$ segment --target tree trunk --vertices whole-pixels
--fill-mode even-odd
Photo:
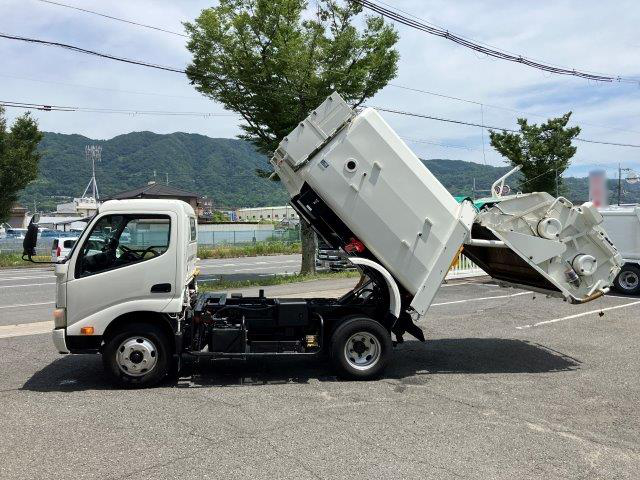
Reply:
[[[302,218],[300,220],[302,251],[301,274],[314,274],[316,271],[315,267],[316,255],[316,238],[315,233],[309,224]]]

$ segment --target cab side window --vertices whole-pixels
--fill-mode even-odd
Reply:
[[[84,242],[81,248],[76,266],[76,277],[85,276],[119,268],[149,260],[164,254],[169,247],[171,218],[164,215],[134,215],[107,215],[98,220],[88,237]]]

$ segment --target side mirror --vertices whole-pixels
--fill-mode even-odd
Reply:
[[[38,231],[38,224],[40,217],[40,215],[36,213],[33,216],[28,226],[23,243],[23,253],[22,258],[28,255],[28,260],[32,262],[31,257],[36,255],[36,250]]]

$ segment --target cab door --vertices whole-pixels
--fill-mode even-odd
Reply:
[[[67,319],[68,335],[78,335],[82,326],[94,326],[94,334],[100,335],[113,319],[125,313],[140,311],[162,311],[176,294],[176,279],[177,215],[172,212],[162,213],[106,213],[95,221],[89,233],[84,236],[77,252],[69,266],[70,270],[67,285]]]

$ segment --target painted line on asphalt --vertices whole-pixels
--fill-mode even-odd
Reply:
[[[21,304],[20,304],[0,306],[0,309],[16,308],[21,307],[42,306],[55,304],[55,302],[39,302],[41,303]]]
[[[628,303],[585,312],[554,319],[550,320],[543,321],[532,324],[514,327],[517,329],[527,329],[541,326],[574,319],[594,314],[628,307],[640,304],[640,300]]]
[[[30,268],[26,268],[8,269],[0,268],[0,275],[9,274],[21,274],[36,273],[49,272],[53,272],[53,269],[49,268],[32,268],[28,267]]]
[[[51,278],[55,278],[55,275],[41,275],[39,276],[33,276],[13,277],[8,277],[0,278],[0,282],[17,280],[32,279]]]
[[[0,339],[7,338],[40,334],[49,333],[54,329],[54,321],[44,321],[42,322],[37,322],[14,325],[0,326]]]
[[[233,267],[237,266],[246,267],[256,265],[270,265],[275,267],[284,264],[299,264],[301,260],[285,260],[287,261],[269,262],[265,262],[243,263],[231,263],[219,264],[215,263],[207,264],[199,264],[200,269],[205,269],[227,267]]]
[[[54,285],[57,283],[55,282],[50,282],[46,283],[27,284],[19,285],[0,286],[0,289],[16,288],[21,287],[30,287],[46,285]]]
[[[232,274],[240,272],[250,272],[267,270],[271,270],[275,273],[280,273],[282,272],[276,268],[278,267],[271,266],[266,267],[242,268],[235,269],[228,271],[220,271],[220,269],[209,269],[208,274]],[[287,268],[291,269],[291,267],[280,267],[283,268]]]
[[[504,295],[487,297],[473,298],[453,301],[437,303],[434,303],[430,306],[439,306],[455,304],[465,303],[469,302],[491,300],[496,299],[509,298],[533,293],[534,292],[521,292],[513,294]]]

